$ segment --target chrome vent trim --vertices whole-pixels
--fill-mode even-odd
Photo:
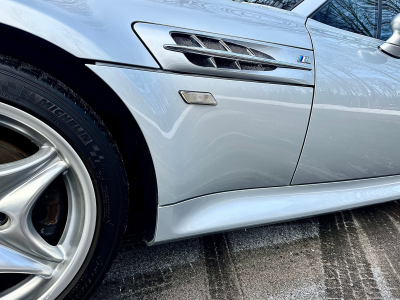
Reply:
[[[155,24],[138,22],[133,25],[134,30],[158,62],[163,70],[187,74],[192,74],[235,79],[311,86],[314,85],[314,56],[312,50],[271,43],[259,40],[249,40],[244,38],[228,36],[221,34]],[[187,48],[176,49],[176,46],[185,46],[190,49],[205,50],[216,50],[221,51],[223,55],[209,52],[200,54],[179,52],[183,49],[185,52]],[[260,39],[267,38],[260,30]],[[262,62],[254,61],[254,58],[263,58]],[[240,54],[245,56],[227,56],[234,54]],[[168,51],[164,46],[173,46]],[[301,56],[308,59],[299,60]]]
[[[190,62],[198,66],[203,67],[221,69],[249,70],[254,71],[271,71],[277,68],[284,68],[311,71],[311,67],[299,64],[285,62],[277,60],[270,56],[262,52],[237,44],[209,37],[179,32],[170,32],[171,36],[177,45],[169,44],[165,44],[163,49],[176,52],[183,53]]]

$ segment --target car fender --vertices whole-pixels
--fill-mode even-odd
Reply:
[[[258,5],[249,5],[223,0],[201,0],[197,1],[179,0],[170,1],[160,0],[116,0],[112,1],[100,0],[76,0],[66,1],[46,0],[42,1],[38,0],[25,1],[21,0],[1,0],[0,23],[25,31],[43,39],[63,49],[77,57],[97,61],[104,61],[159,69],[159,65],[132,30],[132,24],[136,22],[146,22],[155,23],[210,32],[292,46],[305,49],[312,49],[311,43],[304,25],[305,21],[304,17],[294,13]]]
[[[160,68],[141,42],[132,31],[130,25],[113,17],[106,17],[107,6],[105,2],[83,1],[78,0],[65,2],[59,1],[19,1],[1,0],[0,23],[22,30],[47,41],[63,49],[78,58],[144,66],[152,68]]]

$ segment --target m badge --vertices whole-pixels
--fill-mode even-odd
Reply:
[[[310,57],[306,56],[304,56],[300,55],[298,59],[298,62],[303,63],[311,64],[311,60]]]

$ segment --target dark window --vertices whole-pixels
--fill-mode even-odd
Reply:
[[[287,10],[291,10],[295,7],[300,3],[304,1],[305,0],[235,0],[233,1],[240,2],[245,2],[259,4],[270,6]]]
[[[391,30],[390,23],[394,16],[400,13],[400,0],[383,0],[382,7],[382,29],[380,37],[382,40],[386,40],[391,36],[392,32]]]
[[[310,17],[313,19],[331,26],[352,32],[372,37],[377,37],[378,0],[331,0],[325,4],[315,13]]]

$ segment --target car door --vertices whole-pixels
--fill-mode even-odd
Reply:
[[[383,25],[379,8],[381,1],[359,0],[333,0],[328,2],[308,20],[306,25],[313,41],[316,66],[316,85],[312,112],[308,132],[301,157],[292,184],[300,184],[346,180],[400,174],[400,71],[399,73],[400,61],[385,54],[377,48],[383,43],[379,38],[382,31],[387,38],[387,19]]]

